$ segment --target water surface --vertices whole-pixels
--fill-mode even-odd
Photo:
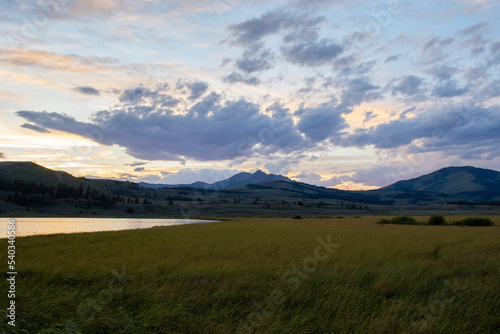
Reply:
[[[16,222],[16,237],[38,235],[57,234],[62,233],[64,234],[86,232],[110,231],[140,229],[157,226],[168,226],[189,224],[215,222],[212,220],[183,219],[156,219],[138,218],[134,219],[130,218],[64,218],[58,217],[54,218],[22,218],[14,219]],[[4,218],[0,218],[0,226],[2,230],[0,234],[0,238],[7,238],[8,223],[13,219]]]

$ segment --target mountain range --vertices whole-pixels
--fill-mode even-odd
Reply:
[[[105,204],[105,196],[109,201],[108,206],[113,208],[112,202],[124,198],[147,203],[156,198],[165,215],[172,208],[161,206],[161,201],[181,203],[203,200],[204,196],[211,196],[211,205],[220,204],[213,213],[221,212],[226,213],[234,209],[234,215],[241,214],[242,210],[251,211],[251,207],[232,207],[228,204],[255,203],[262,201],[269,203],[313,201],[327,205],[340,205],[342,201],[350,205],[363,203],[373,205],[391,206],[412,205],[486,203],[500,206],[500,172],[488,169],[469,167],[449,167],[409,180],[403,180],[379,189],[367,191],[349,191],[322,187],[294,181],[282,175],[267,174],[259,170],[253,173],[239,173],[227,179],[212,183],[199,182],[173,185],[140,183],[116,180],[75,177],[65,172],[52,170],[31,162],[0,162],[0,198],[0,211],[18,210],[9,203],[16,203],[15,195],[20,192],[27,198],[22,198],[17,195],[17,203],[48,203],[52,206],[69,205],[76,207],[96,206],[98,202],[83,201],[87,196],[81,192],[87,189],[94,194],[108,194],[99,198]],[[129,201],[116,205],[119,210],[129,209]],[[35,187],[35,183],[43,184],[54,189]],[[279,214],[283,208],[277,206],[274,214]],[[65,198],[77,202],[64,202]]]
[[[202,182],[200,181],[189,184],[178,184],[174,185],[168,184],[155,184],[140,182],[139,185],[146,188],[158,189],[163,188],[172,188],[185,187],[201,189],[217,190],[221,190],[248,184],[254,184],[267,181],[276,181],[295,182],[287,177],[281,175],[269,174],[268,174],[259,170],[253,173],[243,172],[234,175],[226,179],[217,182],[211,183]]]

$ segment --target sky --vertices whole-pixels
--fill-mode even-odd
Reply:
[[[450,166],[472,166],[500,170],[500,4],[494,0],[417,1],[403,0],[316,1],[186,0],[182,1],[77,0],[0,0],[0,120],[0,161],[33,161],[43,166],[81,176],[173,184],[200,181],[212,183],[243,171],[259,171],[285,175],[296,181],[342,189],[374,189]]]

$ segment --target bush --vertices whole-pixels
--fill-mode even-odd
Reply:
[[[293,219],[301,219],[303,218],[299,215],[295,216],[294,215]]]
[[[417,225],[419,224],[414,217],[404,216],[396,216],[389,220],[390,219],[382,219],[378,221],[378,224],[391,224],[410,225]]]
[[[127,208],[125,212],[130,214],[134,214],[134,208],[132,207],[128,207],[130,208]]]
[[[381,219],[376,223],[379,224],[389,224],[392,222],[388,219],[387,219],[383,218],[385,219]]]
[[[393,224],[412,225],[418,224],[418,223],[414,217],[404,216],[396,216],[391,219],[391,223]]]
[[[479,217],[470,217],[459,221],[455,222],[456,225],[471,226],[494,226],[494,225],[493,221],[489,218],[483,217],[485,218]]]
[[[430,225],[442,225],[446,224],[446,220],[444,216],[438,215],[434,215],[429,218],[428,223]]]

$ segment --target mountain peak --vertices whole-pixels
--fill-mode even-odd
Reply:
[[[251,175],[257,175],[255,176],[260,175],[269,175],[267,174],[259,169],[260,170],[258,170]]]

